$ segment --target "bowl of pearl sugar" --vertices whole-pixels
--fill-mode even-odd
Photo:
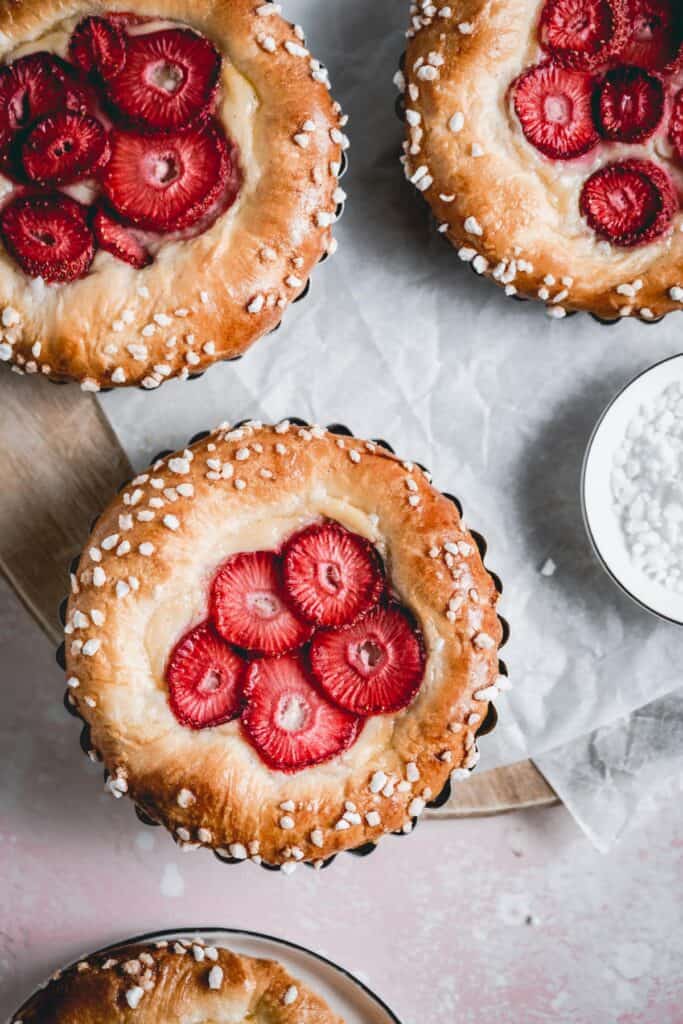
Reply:
[[[683,624],[683,354],[658,363],[631,381],[613,400],[603,413],[594,430],[587,448],[582,471],[581,494],[585,526],[596,554],[611,577],[634,601],[653,614],[678,624]]]

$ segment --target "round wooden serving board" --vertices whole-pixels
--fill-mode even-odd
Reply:
[[[57,386],[39,378],[3,372],[0,376],[0,402],[3,444],[0,453],[0,479],[5,483],[0,509],[0,568],[32,616],[56,646],[62,638],[56,610],[67,591],[67,566],[86,540],[90,525],[123,481],[132,475],[131,467],[95,397],[71,385]],[[530,760],[502,768],[474,772],[470,779],[453,787],[453,795],[446,805],[429,813],[436,817],[460,817],[496,814],[516,809],[547,806],[558,802],[557,796]]]

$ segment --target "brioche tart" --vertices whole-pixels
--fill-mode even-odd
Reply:
[[[104,760],[108,790],[116,797],[129,794],[144,821],[163,824],[184,848],[208,847],[228,862],[249,859],[291,872],[300,860],[321,866],[341,850],[371,850],[385,833],[406,833],[452,778],[465,778],[480,758],[475,738],[498,691],[506,688],[505,665],[497,660],[505,629],[496,612],[500,584],[483,565],[480,539],[465,528],[455,501],[437,491],[419,465],[401,460],[381,444],[292,421],[271,426],[256,422],[220,427],[179,453],[166,455],[125,487],[101,516],[72,574],[72,592],[64,609],[65,641],[59,659],[67,673],[67,706],[85,722],[82,744],[91,757]]]
[[[152,390],[168,379],[196,374],[217,360],[235,358],[279,323],[288,304],[304,293],[312,267],[335,247],[331,229],[344,197],[338,182],[348,141],[342,129],[346,119],[330,96],[327,71],[308,51],[302,29],[282,19],[279,4],[254,0],[139,0],[126,6],[110,0],[64,4],[21,0],[0,6],[0,357],[18,371],[80,381],[86,391],[136,384]]]
[[[423,1],[413,6],[405,59],[395,81],[403,94],[401,107],[406,126],[403,161],[407,177],[427,199],[441,232],[476,273],[494,279],[511,297],[541,300],[553,319],[581,309],[608,323],[632,316],[650,323],[683,306],[683,9],[673,0],[512,0],[492,4],[482,0],[456,0],[452,3]]]
[[[25,1003],[11,1019],[11,1024],[108,1024],[134,1020],[139,1024],[185,1024],[189,1021],[240,1024],[253,1021],[267,1021],[274,1024],[343,1024],[342,1020],[316,992],[279,962],[240,954],[206,942],[201,936],[133,942],[95,953],[54,974],[48,983]]]

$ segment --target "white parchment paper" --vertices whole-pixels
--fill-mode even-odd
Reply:
[[[482,745],[483,763],[488,766],[540,755],[551,783],[556,778],[568,805],[606,776],[604,762],[587,756],[585,736],[618,723],[627,744],[632,733],[631,712],[646,705],[655,710],[641,760],[658,760],[658,745],[664,744],[663,716],[681,728],[681,703],[656,702],[680,686],[683,632],[643,613],[617,590],[594,560],[580,519],[579,468],[592,426],[610,397],[634,374],[659,359],[679,351],[682,320],[674,315],[658,326],[626,321],[608,329],[581,315],[559,322],[548,320],[541,306],[507,300],[497,287],[476,277],[432,229],[426,205],[404,180],[398,161],[403,128],[394,115],[393,73],[403,49],[407,4],[391,0],[288,0],[284,15],[303,24],[312,50],[330,69],[334,93],[350,116],[350,169],[343,182],[350,198],[337,230],[339,254],[314,270],[309,297],[289,310],[279,331],[258,343],[239,363],[218,365],[196,382],[164,384],[158,392],[127,390],[101,397],[104,408],[136,468],[144,466],[159,449],[182,446],[193,433],[227,419],[296,415],[323,424],[340,420],[361,436],[387,438],[400,454],[431,467],[436,485],[460,496],[468,524],[483,533],[489,542],[487,561],[506,585],[501,609],[512,625],[512,638],[504,653],[515,689],[500,701],[500,726]],[[599,818],[576,815],[603,846],[620,830],[610,825],[603,840]],[[662,777],[681,771],[680,745],[663,757]],[[548,557],[558,565],[553,577],[539,574]],[[636,807],[636,782],[622,800]]]

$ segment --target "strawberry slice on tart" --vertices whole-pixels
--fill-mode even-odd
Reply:
[[[320,630],[314,635],[310,650],[310,663],[314,678],[328,698],[347,711],[362,715],[373,715],[399,711],[409,705],[419,690],[424,676],[425,654],[422,639],[410,615],[402,606],[393,603],[387,606],[378,606],[353,625],[338,629]]]
[[[92,227],[98,247],[137,269],[142,269],[153,261],[150,252],[132,232],[112,216],[103,207],[97,206],[92,221]]]
[[[35,52],[0,68],[0,149],[12,142],[17,134],[45,115],[52,113],[65,105],[69,85],[64,72],[65,64],[48,52]]]
[[[117,74],[106,76],[106,91],[115,115],[137,130],[150,132],[181,131],[210,114],[216,92],[222,61],[219,53],[210,41],[189,29],[173,28],[126,37],[125,64]]]
[[[629,28],[628,38],[620,54],[620,60],[651,71],[666,72],[674,71],[678,67],[683,41],[683,11],[678,0],[624,0]]]
[[[238,717],[242,706],[242,688],[247,665],[239,656],[215,631],[211,624],[205,622],[190,631],[176,645],[170,657],[166,671],[166,679],[169,689],[169,704],[179,723],[194,730],[217,726]]]
[[[103,189],[109,203],[122,219],[143,229],[162,233],[186,229],[196,223],[218,201],[226,184],[231,192],[228,205],[235,199],[238,180],[232,161],[232,155],[219,122],[211,121],[183,133],[150,136],[129,132],[115,131],[111,137],[112,153],[103,176]]]
[[[283,552],[283,567],[284,583],[291,603],[302,617],[318,626],[339,626],[351,623],[371,608],[379,599],[384,587],[383,569],[378,554],[370,542],[335,522],[315,523],[292,537],[287,543]]]
[[[283,586],[280,560],[273,552],[255,551],[236,554],[226,560],[213,578],[210,599],[211,617],[218,631],[226,641],[251,652],[270,655],[282,654],[301,646],[310,638],[312,627],[297,615],[290,606]]]
[[[596,81],[586,73],[562,67],[550,60],[524,71],[513,84],[512,89],[514,108],[526,138],[536,149],[551,159],[569,160],[586,154],[598,144],[599,138],[593,119],[593,99]]]
[[[97,101],[94,92],[74,67],[48,52],[35,52],[0,68],[0,170],[15,182],[25,182],[26,178],[21,159],[21,145],[28,130],[39,120],[49,115],[63,112],[90,113],[96,109]]]
[[[603,67],[623,49],[629,26],[623,0],[546,0],[539,24],[539,40],[542,46],[556,62],[568,67],[591,71]]]
[[[122,27],[110,17],[90,16],[81,20],[72,34],[69,45],[69,57],[72,63],[85,73],[109,77],[115,76],[122,71],[126,58],[126,40]]]
[[[259,659],[250,664],[244,689],[245,708],[241,720],[245,734],[264,762],[275,770],[291,773],[328,761],[347,750],[356,739],[363,720],[330,702],[312,683],[301,654],[288,654],[280,657]]]
[[[678,199],[674,183],[665,169],[649,160],[630,159],[605,165],[588,178],[581,192],[580,209],[587,222],[600,237],[619,247],[633,247],[654,241],[666,232],[678,207]]]
[[[620,66],[607,74],[600,88],[597,102],[598,118],[603,137],[611,141],[630,143],[644,142],[657,130],[663,119],[665,100],[665,91],[662,79],[634,66]]]
[[[24,170],[30,181],[46,186],[70,184],[95,175],[104,167],[110,157],[110,147],[107,133],[100,121],[88,114],[64,111],[41,118],[30,131],[22,144],[21,155]]]
[[[86,207],[62,193],[47,193],[35,195],[24,195],[14,199],[4,207],[0,216],[0,232],[7,251],[30,277],[40,277],[47,283],[65,283],[74,281],[86,274],[92,262],[95,250],[93,234],[88,223],[88,212]]]

